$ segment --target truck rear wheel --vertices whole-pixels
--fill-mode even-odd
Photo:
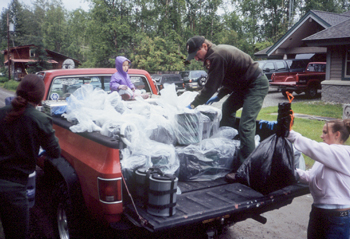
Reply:
[[[62,181],[57,184],[56,189],[54,193],[55,206],[56,210],[56,216],[54,219],[56,237],[60,239],[65,239],[86,238],[82,237],[81,228],[84,228],[83,224],[83,218],[82,216],[83,212],[77,209],[73,204],[68,194],[68,191],[64,182]]]
[[[315,98],[317,95],[317,86],[315,85],[310,85],[306,91],[305,93],[308,98]]]

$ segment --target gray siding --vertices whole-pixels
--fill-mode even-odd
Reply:
[[[333,48],[331,52],[330,67],[330,80],[341,80],[342,78],[341,73],[342,75],[342,55],[344,54],[341,52],[345,50],[341,48]]]

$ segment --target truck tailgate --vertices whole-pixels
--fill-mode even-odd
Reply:
[[[300,196],[309,193],[308,186],[303,184],[292,185],[264,196],[260,193],[246,186],[239,183],[228,184],[222,179],[211,182],[179,182],[179,186],[183,194],[177,196],[177,203],[175,215],[168,217],[159,217],[148,214],[145,206],[139,201],[135,201],[138,213],[147,221],[145,228],[151,231],[158,231],[180,226],[201,223],[205,223],[206,220],[230,215],[232,221],[241,221],[270,210],[276,209],[291,203],[294,197]],[[139,219],[132,204],[130,202],[126,207],[124,212],[127,217],[136,224],[139,224]]]

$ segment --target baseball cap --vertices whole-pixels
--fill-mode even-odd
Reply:
[[[201,47],[205,40],[205,38],[201,36],[195,36],[191,38],[187,41],[187,43],[186,47],[188,54],[187,61],[193,60],[197,52]]]

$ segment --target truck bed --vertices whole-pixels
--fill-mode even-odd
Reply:
[[[302,184],[298,184],[286,187],[280,190],[273,192],[268,195],[264,195],[254,190],[249,187],[239,183],[229,184],[222,178],[212,181],[178,182],[178,186],[181,190],[181,194],[177,196],[176,212],[173,216],[167,217],[154,216],[148,213],[146,207],[141,199],[134,198],[137,211],[148,223],[143,227],[152,232],[164,230],[180,226],[202,223],[206,223],[206,220],[224,217],[232,221],[236,222],[244,220],[248,218],[257,218],[261,213],[282,207],[291,203],[294,197],[300,196],[309,193],[308,185]],[[120,149],[126,146],[122,142],[103,135],[97,132],[90,133],[86,132],[78,134],[94,141],[111,148]],[[139,218],[133,205],[130,200],[127,200],[128,196],[124,194],[124,215],[135,224],[141,226]],[[54,124],[67,129],[73,124],[60,117],[52,117]],[[272,133],[257,126],[257,132],[261,137],[262,141]]]
[[[135,200],[136,207],[139,214],[147,221],[146,228],[150,231],[158,231],[191,224],[206,223],[210,219],[214,219],[220,217],[224,217],[235,222],[241,221],[250,218],[257,218],[261,213],[282,207],[291,203],[294,197],[300,196],[309,193],[309,189],[307,185],[303,184],[298,184],[286,187],[280,190],[273,192],[268,195],[264,195],[246,186],[239,183],[227,184],[223,178],[214,181],[194,182],[179,182],[178,186],[181,188],[181,195],[177,195],[176,213],[172,216],[168,217],[158,217],[147,213],[147,209],[141,201]],[[125,213],[128,218],[136,224],[139,224],[139,220],[133,205],[130,203],[126,206]]]

